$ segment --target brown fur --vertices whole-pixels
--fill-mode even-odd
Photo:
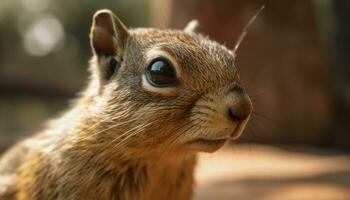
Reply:
[[[109,11],[101,11],[95,16],[91,34],[92,46],[94,53],[90,68],[91,77],[87,87],[68,111],[56,120],[51,121],[44,131],[18,144],[6,153],[0,161],[0,180],[10,177],[6,184],[0,185],[0,199],[63,199],[67,200],[80,199],[155,199],[191,199],[194,181],[193,174],[196,161],[196,150],[191,149],[186,142],[203,137],[214,137],[210,130],[236,130],[239,126],[227,120],[226,104],[238,98],[229,92],[235,85],[239,85],[238,73],[234,65],[233,52],[201,35],[187,30],[128,29]],[[146,52],[157,47],[172,56],[180,69],[179,84],[168,93],[156,93],[145,90],[142,86],[142,76],[149,61]],[[108,63],[114,57],[117,61],[119,69],[108,80]]]

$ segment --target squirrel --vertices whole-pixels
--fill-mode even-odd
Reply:
[[[128,29],[112,11],[104,9],[97,11],[94,15],[90,35],[90,42],[93,55],[89,66],[90,75],[87,85],[67,111],[57,118],[48,122],[46,128],[37,134],[22,141],[3,154],[0,161],[0,199],[36,200],[43,199],[75,200],[80,199],[107,199],[136,200],[191,199],[195,182],[194,175],[197,152],[214,152],[221,148],[228,140],[238,138],[242,133],[253,110],[250,98],[242,87],[236,66],[234,52],[198,32],[198,21],[192,21],[182,30],[146,28]]]

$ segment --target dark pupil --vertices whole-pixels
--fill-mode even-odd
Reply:
[[[161,60],[157,60],[151,64],[148,70],[148,77],[151,82],[156,85],[167,85],[172,84],[176,82],[176,76],[173,67],[169,62]]]

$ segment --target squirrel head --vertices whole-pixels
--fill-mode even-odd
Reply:
[[[201,151],[212,152],[220,148],[227,140],[238,137],[242,132],[252,112],[252,104],[248,96],[241,86],[237,69],[235,65],[233,52],[222,45],[197,32],[198,24],[195,20],[190,22],[184,30],[162,30],[150,28],[144,28],[128,29],[111,10],[100,10],[94,16],[90,35],[93,54],[90,70],[91,74],[90,85],[86,92],[91,99],[90,112],[104,124],[105,130],[102,134],[121,147],[131,149],[147,149],[147,152],[156,151],[166,151],[166,149],[183,149],[191,151]]]

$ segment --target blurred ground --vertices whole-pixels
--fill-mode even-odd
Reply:
[[[227,147],[214,154],[201,154],[199,164],[197,171],[197,186],[195,200],[208,200],[210,199],[221,200],[241,199],[248,200],[343,200],[350,199],[350,156],[321,149],[296,147],[294,148],[283,148],[261,145],[237,145],[233,147]]]

